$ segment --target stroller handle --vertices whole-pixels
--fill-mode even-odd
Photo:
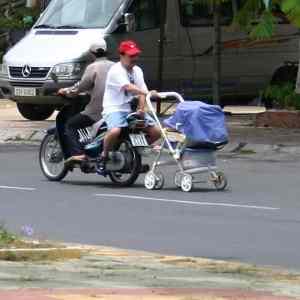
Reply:
[[[171,97],[177,99],[180,103],[184,102],[184,100],[182,96],[179,93],[175,92],[161,92],[157,94],[161,99],[165,99]],[[157,118],[155,109],[151,100],[152,94],[150,93],[148,93],[146,97],[146,101],[147,105],[152,113],[154,114],[156,118]]]
[[[158,92],[158,96],[162,99],[165,99],[169,97],[171,97],[175,98],[180,102],[184,102],[184,100],[182,96],[176,92],[160,92],[159,94]],[[147,93],[149,94],[146,97],[146,101],[148,105],[149,105],[149,108],[152,105],[151,101],[151,93]],[[150,105],[148,104],[151,104],[151,105]]]
[[[165,98],[171,97],[175,98],[180,102],[184,102],[184,100],[182,96],[176,92],[161,92],[157,94],[163,99],[167,99]]]

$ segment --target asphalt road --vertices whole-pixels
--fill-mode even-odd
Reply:
[[[230,189],[225,192],[217,192],[203,183],[195,192],[187,194],[177,190],[172,183],[172,168],[163,170],[168,179],[165,189],[161,191],[146,191],[143,186],[143,178],[132,188],[118,189],[101,177],[93,175],[82,175],[78,172],[69,175],[63,183],[49,183],[41,174],[38,164],[38,148],[33,146],[8,146],[0,145],[0,219],[10,228],[18,232],[23,225],[30,225],[34,227],[36,237],[69,242],[76,242],[152,251],[171,254],[234,260],[266,265],[275,265],[292,268],[300,268],[300,207],[299,186],[300,162],[292,158],[283,162],[279,161],[264,161],[252,159],[219,159],[220,166],[225,169],[231,183]]]

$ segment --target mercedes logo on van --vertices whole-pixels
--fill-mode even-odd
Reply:
[[[30,76],[31,74],[31,67],[29,65],[25,65],[22,69],[22,73],[23,77],[27,77],[26,78]]]

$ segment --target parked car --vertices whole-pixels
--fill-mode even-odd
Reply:
[[[165,51],[163,81],[165,90],[175,90],[185,95],[186,98],[194,98],[211,94],[213,66],[212,54],[213,16],[209,7],[206,8],[197,1],[181,0],[60,0],[52,0],[31,31],[5,55],[0,74],[0,88],[5,96],[17,102],[20,113],[25,117],[32,120],[40,120],[49,117],[55,109],[62,105],[61,98],[56,96],[57,85],[51,80],[50,74],[55,72],[62,87],[69,86],[78,81],[90,59],[87,54],[90,44],[104,37],[108,44],[110,51],[109,55],[112,59],[117,57],[116,49],[119,42],[128,38],[136,40],[143,49],[141,60],[149,87],[154,88],[158,86],[160,23],[160,12],[162,5],[166,4],[165,26],[166,36],[164,43]],[[296,64],[299,58],[298,47],[299,32],[283,18],[279,20],[278,28],[274,37],[266,41],[250,41],[244,33],[230,30],[234,7],[241,5],[240,0],[233,0],[235,5],[224,3],[222,7],[222,30],[223,36],[222,49],[222,95],[255,95],[276,77],[284,80],[298,68]]]

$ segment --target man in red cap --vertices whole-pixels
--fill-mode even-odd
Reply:
[[[122,128],[128,127],[127,117],[132,111],[130,104],[134,97],[138,97],[138,112],[144,117],[146,125],[145,132],[148,138],[148,142],[151,144],[160,138],[160,131],[153,120],[145,111],[145,102],[146,96],[149,92],[144,80],[144,77],[142,69],[136,65],[138,59],[141,51],[135,42],[129,40],[121,43],[119,47],[120,61],[113,66],[111,68],[107,76],[106,84],[103,102],[103,117],[107,124],[108,128],[108,132],[104,140],[104,146],[99,165],[99,172],[105,172],[105,166],[109,152],[117,141],[121,133]],[[157,94],[154,90],[151,94]]]

